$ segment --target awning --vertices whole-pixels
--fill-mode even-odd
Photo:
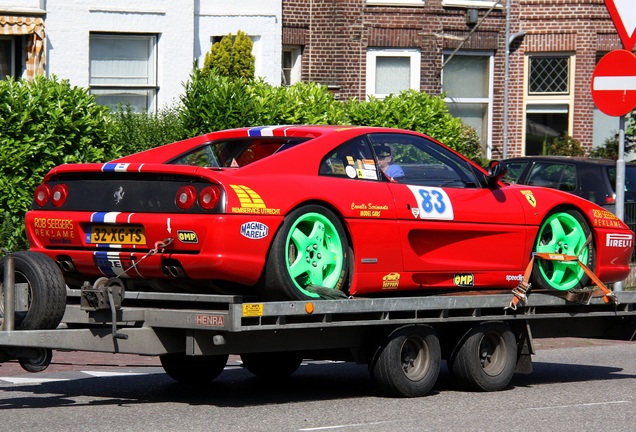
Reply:
[[[26,79],[32,79],[37,75],[43,75],[45,72],[45,54],[44,45],[45,35],[44,22],[43,18],[23,16],[0,15],[0,35],[25,36],[32,36],[27,38],[26,53],[27,53],[26,64],[26,71],[25,75]]]

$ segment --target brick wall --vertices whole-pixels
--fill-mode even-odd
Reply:
[[[422,54],[421,75],[421,90],[433,94],[439,94],[441,87],[440,77],[443,50],[453,50],[467,38],[461,50],[483,50],[495,52],[494,72],[493,137],[493,157],[502,157],[505,72],[505,10],[498,8],[492,11],[473,34],[466,22],[466,10],[462,8],[443,8],[441,0],[426,0],[424,7],[402,7],[368,6],[364,0],[283,0],[283,44],[303,45],[302,79],[330,85],[340,98],[365,98],[366,52],[369,47],[419,48]],[[527,32],[526,36],[516,40],[511,46],[509,84],[508,125],[508,157],[523,153],[524,58],[527,54],[539,52],[564,52],[576,54],[575,66],[576,74],[572,88],[574,100],[573,136],[589,148],[592,144],[592,129],[593,105],[589,88],[597,52],[620,48],[620,42],[608,14],[603,0],[512,0],[511,21],[511,34],[523,30]],[[479,19],[484,17],[486,10],[480,8]]]

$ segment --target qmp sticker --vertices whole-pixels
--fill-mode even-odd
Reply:
[[[441,188],[432,187],[412,186],[406,186],[410,189],[417,201],[419,212],[419,218],[425,219],[454,220],[454,213],[451,200],[444,190]],[[414,216],[416,212],[413,212]]]

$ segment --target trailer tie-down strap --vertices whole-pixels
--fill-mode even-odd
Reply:
[[[590,295],[586,296],[588,301],[592,298],[595,290],[603,293],[603,299],[605,303],[611,303],[618,305],[618,300],[615,295],[594,273],[591,269],[581,262],[578,256],[550,253],[545,253],[533,252],[532,257],[526,269],[522,280],[517,287],[512,290],[513,297],[509,305],[503,309],[516,310],[519,304],[525,303],[529,291],[531,287],[530,279],[534,263],[536,258],[553,261],[570,262],[575,261],[582,268],[585,273],[597,287],[594,291],[590,291]],[[567,300],[576,298],[576,294],[569,291],[566,295]]]

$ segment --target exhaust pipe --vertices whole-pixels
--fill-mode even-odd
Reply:
[[[76,272],[76,269],[72,261],[64,260],[59,260],[61,261],[57,261],[57,263],[61,269],[65,272]]]
[[[182,278],[186,277],[185,272],[181,266],[175,265],[164,265],[163,268],[163,273],[167,276],[168,276],[176,278]]]

